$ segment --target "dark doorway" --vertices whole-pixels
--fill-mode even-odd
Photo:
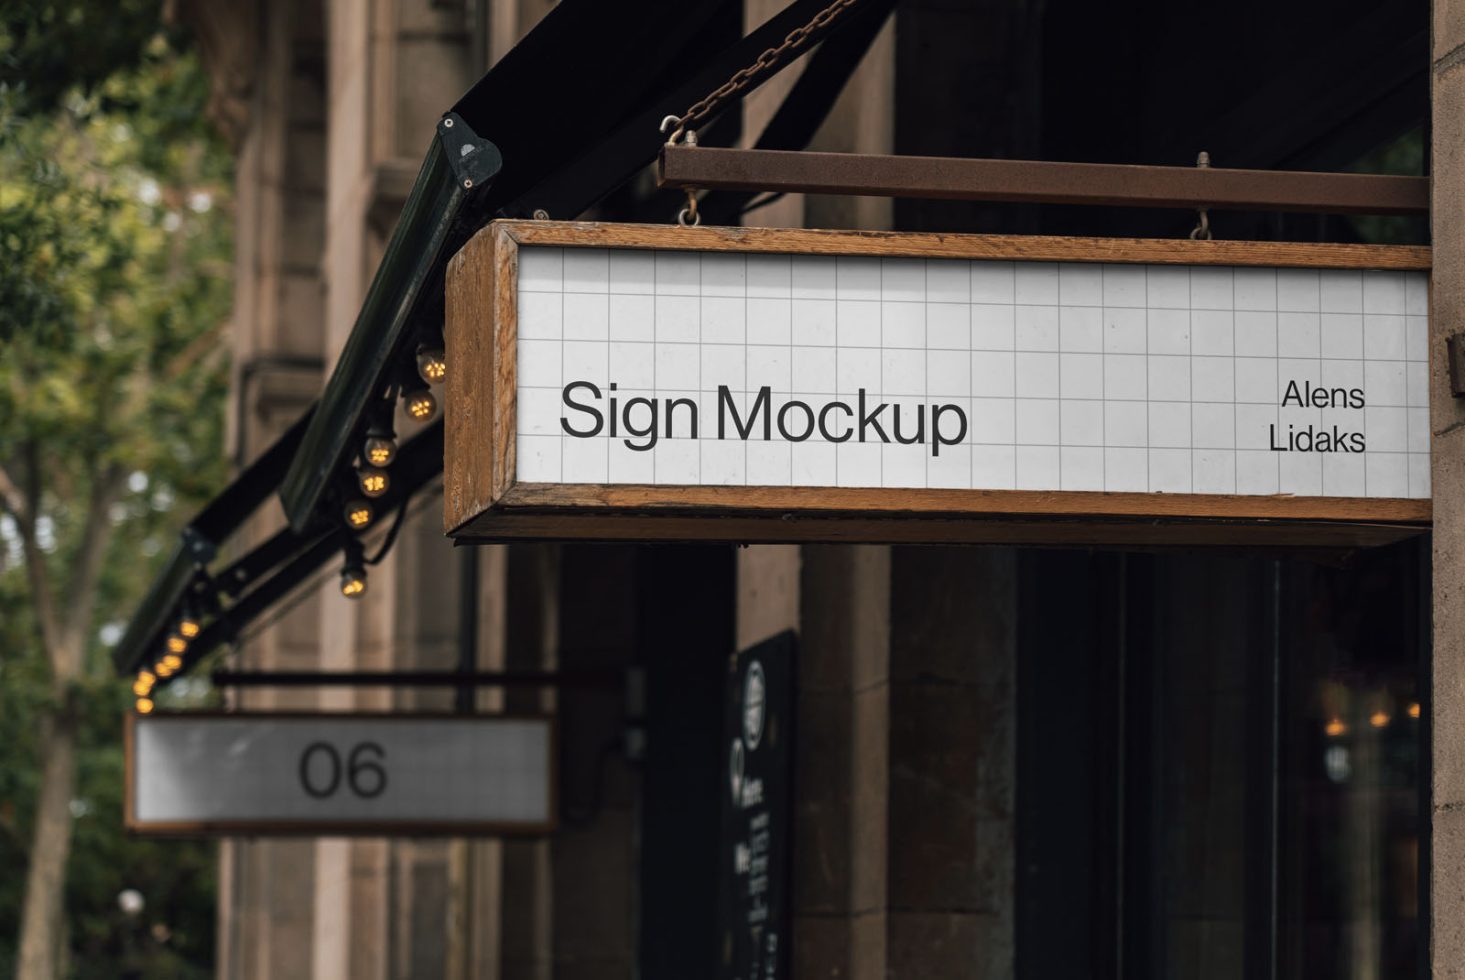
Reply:
[[[1315,560],[1209,555],[1143,555],[1030,552],[1022,558],[1018,709],[1019,976],[1251,978],[1304,975],[1317,978],[1425,975],[1418,848],[1424,836],[1421,775],[1427,744],[1420,681],[1427,659],[1427,540]]]

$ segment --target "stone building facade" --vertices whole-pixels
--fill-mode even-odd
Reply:
[[[1435,974],[1465,960],[1452,914],[1459,847],[1448,744],[1434,750],[1434,813],[1419,814],[1410,791],[1324,800],[1336,830],[1358,866],[1333,876],[1351,904],[1318,914],[1310,871],[1284,862],[1319,825],[1291,812],[1286,767],[1271,790],[1248,779],[1246,759],[1305,751],[1318,692],[1389,689],[1430,704],[1410,679],[1428,645],[1417,643],[1357,681],[1314,648],[1349,650],[1367,634],[1316,595],[1346,594],[1349,573],[1397,581],[1406,598],[1431,588],[1428,575],[1393,574],[1416,553],[1367,558],[1336,582],[1302,556],[1057,554],[1006,548],[520,544],[454,550],[440,532],[440,486],[425,491],[390,555],[372,570],[367,602],[341,601],[332,575],[284,604],[233,655],[249,669],[453,669],[468,641],[481,669],[644,669],[646,752],[626,753],[622,690],[478,691],[476,710],[551,710],[565,726],[564,827],[546,840],[231,839],[221,849],[218,975],[223,979],[692,977],[714,948],[706,790],[715,781],[717,684],[726,653],[792,627],[800,634],[793,883],[794,975],[801,978],[1053,976],[1081,968],[1101,976],[1246,976],[1257,963],[1304,963],[1318,941],[1352,950],[1330,975],[1360,977],[1421,949],[1414,852],[1432,855]],[[345,341],[439,115],[553,6],[546,0],[256,0],[180,6],[215,77],[214,113],[235,141],[239,160],[232,450],[247,462],[285,430],[317,395]],[[1074,5],[1025,3],[958,5],[912,0],[886,22],[810,145],[821,150],[1032,157],[1061,152],[1039,123],[1073,110],[1052,87],[1075,82],[1054,62],[1085,26]],[[1130,218],[1100,228],[1085,214],[1056,229],[1030,209],[788,195],[746,216],[745,222],[785,226],[1137,233]],[[1455,712],[1452,467],[1457,411],[1439,365],[1435,373],[1434,686],[1437,731]],[[1449,331],[1456,143],[1451,111],[1464,18],[1435,0],[1436,333]],[[451,691],[257,689],[233,698],[251,709],[451,710]],[[742,133],[757,134],[792,84],[797,65],[742,106]],[[1259,697],[1290,713],[1255,745]],[[1275,867],[1281,882],[1260,921],[1251,901]],[[782,3],[745,0],[744,25],[758,25]],[[278,514],[251,527],[248,545],[279,526]],[[1308,159],[1295,146],[1255,166]],[[1161,152],[1136,136],[1114,153]],[[1351,745],[1356,767],[1384,749]]]

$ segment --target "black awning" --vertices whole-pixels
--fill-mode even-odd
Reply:
[[[170,558],[137,609],[112,655],[117,672],[126,674],[153,663],[165,637],[181,615],[187,597],[198,574],[216,559],[219,548],[275,490],[299,447],[301,439],[314,411],[312,407],[185,526]]]
[[[360,546],[340,514],[354,458],[375,412],[416,384],[415,347],[441,339],[444,273],[448,260],[471,235],[497,215],[523,217],[542,207],[559,217],[577,217],[655,159],[664,139],[657,124],[664,115],[678,115],[810,20],[828,0],[795,0],[748,36],[741,36],[742,5],[734,0],[655,0],[633,7],[596,0],[564,0],[443,116],[343,351],[318,403],[186,527],[174,552],[135,614],[113,656],[118,672],[128,673],[151,666],[185,611],[199,618],[201,631],[188,645],[176,677],[247,625],[337,553]],[[858,0],[858,8],[826,32],[861,23],[805,72],[759,144],[801,149],[816,129],[895,0]],[[401,447],[388,494],[376,502],[383,514],[401,507],[442,470],[442,424],[438,420]],[[221,548],[265,498],[278,490],[289,526],[225,568],[212,568]],[[761,77],[728,99],[727,108],[765,79]]]
[[[247,625],[335,557],[349,551],[362,535],[387,526],[386,550],[396,526],[385,518],[393,513],[399,522],[413,496],[437,478],[442,469],[443,425],[439,420],[403,443],[392,466],[393,480],[387,492],[373,502],[379,518],[358,533],[339,520],[315,522],[302,533],[288,525],[234,561],[210,568],[218,552],[217,543],[204,540],[197,529],[200,524],[219,531],[224,526],[204,521],[222,504],[237,502],[241,508],[229,518],[228,534],[232,534],[277,486],[285,465],[294,455],[281,447],[297,448],[306,418],[302,418],[275,446],[218,497],[184,531],[177,550],[143,601],[114,653],[114,664],[121,675],[152,668],[167,653],[165,641],[186,613],[201,629],[179,656],[182,662],[172,675],[181,675],[218,647],[234,641]],[[262,484],[262,493],[256,494],[249,489]]]
[[[469,237],[495,216],[528,216],[539,208],[560,216],[577,216],[654,160],[664,140],[657,124],[665,114],[678,114],[810,19],[828,0],[796,0],[751,34],[739,39],[742,5],[731,0],[656,0],[630,13],[624,6],[596,0],[568,0],[553,10],[441,118],[419,174],[296,458],[282,482],[279,494],[292,527],[302,531],[320,516],[331,480],[347,466],[365,430],[368,405],[415,376],[410,362],[419,341],[438,341],[442,330],[444,273],[448,261]],[[866,5],[888,11],[889,0],[864,0]]]

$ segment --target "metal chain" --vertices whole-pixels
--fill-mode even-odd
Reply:
[[[661,131],[666,132],[671,123],[676,125],[666,141],[670,145],[678,144],[685,135],[690,143],[696,140],[689,126],[710,116],[724,101],[751,86],[754,81],[780,65],[792,54],[797,52],[808,43],[812,35],[820,32],[850,8],[858,4],[861,0],[834,0],[807,23],[788,34],[781,44],[760,54],[754,63],[736,72],[730,79],[687,110],[681,117],[667,116],[661,124]]]

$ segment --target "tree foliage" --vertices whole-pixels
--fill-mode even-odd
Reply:
[[[47,714],[67,699],[77,717],[77,783],[70,810],[76,833],[66,878],[65,943],[72,977],[115,977],[132,968],[149,977],[210,976],[213,938],[213,849],[204,843],[132,841],[122,833],[122,716],[132,703],[128,686],[111,675],[108,652],[180,525],[227,477],[222,451],[231,263],[231,155],[203,118],[208,84],[194,57],[160,28],[158,4],[128,0],[115,4],[31,1],[7,4],[0,20],[0,623],[0,976],[7,976],[15,954]],[[84,656],[81,674],[58,693],[45,627],[47,590],[61,628],[82,631]],[[91,518],[100,513],[104,545],[89,603],[78,599]],[[140,890],[148,906],[136,922],[125,921],[116,900],[124,887]],[[27,568],[28,544],[40,561]]]
[[[88,93],[111,78],[116,72],[140,64],[148,42],[159,32],[159,0],[107,0],[106,4],[90,0],[11,0],[0,7],[0,80],[18,96],[21,108],[29,114],[42,114],[57,108],[63,98],[77,91]]]

